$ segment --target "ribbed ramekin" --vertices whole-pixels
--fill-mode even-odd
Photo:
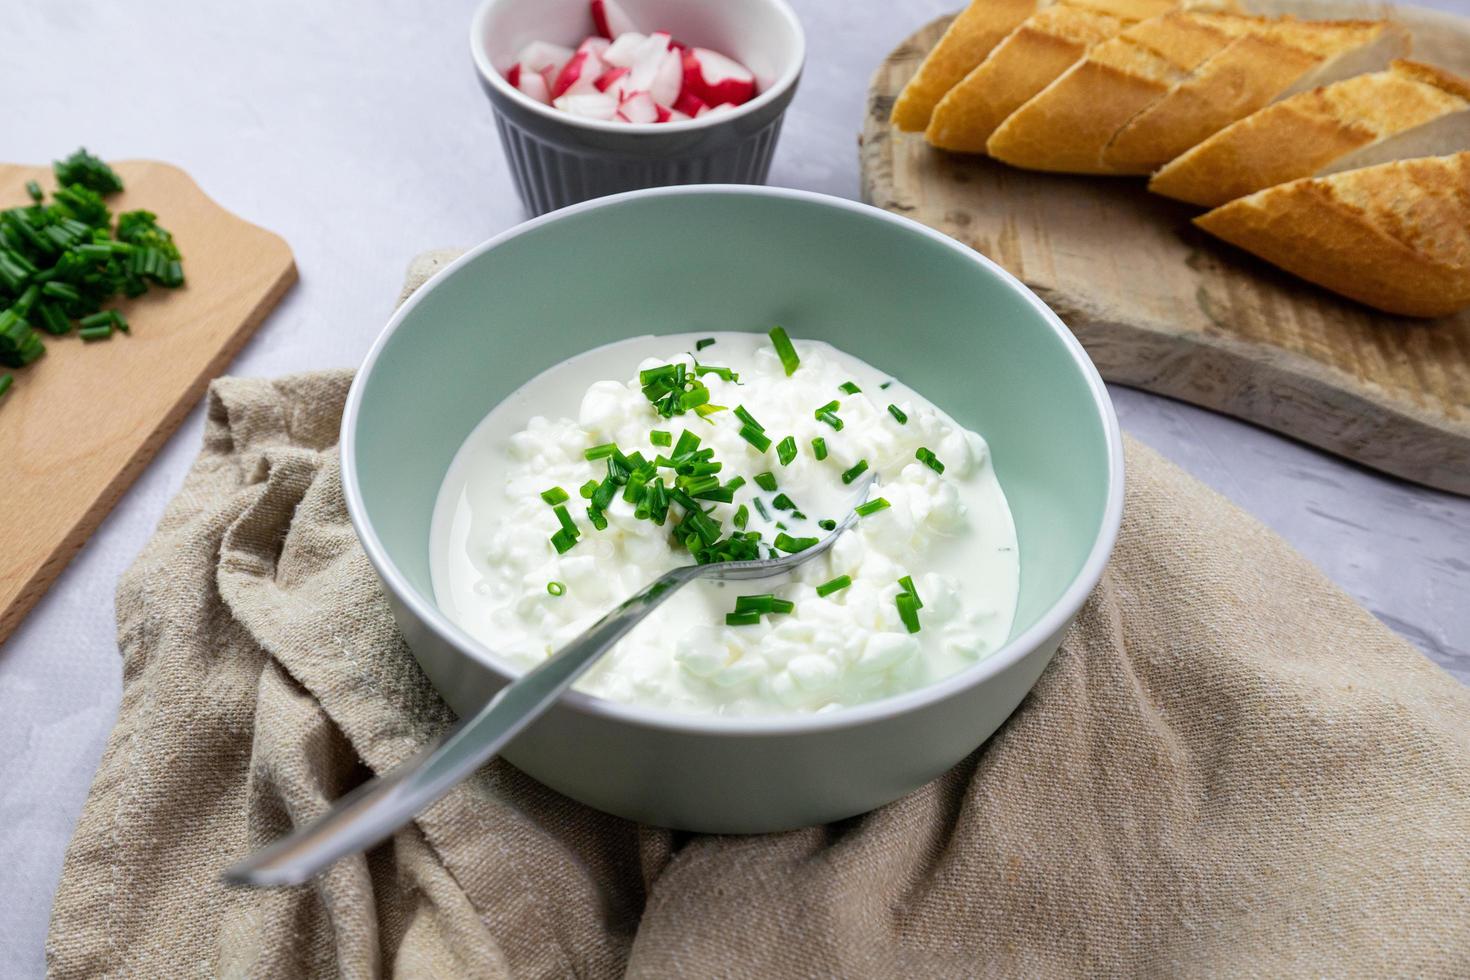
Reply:
[[[804,62],[805,42],[800,23],[784,0],[620,0],[634,21],[647,30],[667,30],[680,41],[726,53],[751,69],[759,86],[756,98],[730,111],[683,122],[632,124],[599,121],[571,115],[533,100],[509,84],[504,74],[525,44],[539,40],[574,46],[594,31],[588,0],[483,0],[471,25],[471,53],[482,84],[495,112],[498,130],[520,198],[533,216],[596,197],[655,186],[703,183],[765,183],[786,109],[794,95]]]

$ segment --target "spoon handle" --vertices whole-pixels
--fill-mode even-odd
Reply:
[[[255,887],[301,884],[344,856],[362,851],[379,843],[495,755],[522,730],[542,714],[604,653],[670,596],[702,573],[698,565],[673,569],[630,597],[549,659],[506,686],[474,716],[460,722],[436,744],[382,776],[371,779],[344,795],[320,818],[244,859],[223,873],[227,884]]]

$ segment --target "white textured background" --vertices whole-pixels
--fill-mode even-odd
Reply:
[[[356,363],[386,319],[409,258],[426,247],[473,244],[522,218],[466,48],[472,0],[360,3],[288,0],[228,4],[195,0],[0,0],[0,83],[8,108],[0,122],[0,157],[13,162],[49,161],[82,143],[108,158],[152,157],[183,165],[220,204],[285,236],[295,250],[302,280],[233,365],[233,373],[263,375]],[[117,576],[139,551],[196,452],[201,429],[196,411],[0,653],[0,977],[40,975],[49,907],[67,841],[116,712],[121,682],[111,602]],[[1376,615],[1461,679],[1470,682],[1470,502],[1381,477],[1258,429],[1160,398],[1114,388],[1123,426],[1277,529]],[[771,183],[857,197],[857,141],[867,81],[874,67],[902,37],[960,0],[793,0],[809,34],[809,62],[771,174]],[[1432,5],[1470,15],[1470,0],[1438,0]]]

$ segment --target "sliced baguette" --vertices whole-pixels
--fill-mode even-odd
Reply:
[[[1440,155],[1470,149],[1470,82],[1431,66],[1398,59],[1386,71],[1354,77],[1277,102],[1229,126],[1165,165],[1149,183],[1151,191],[1210,208],[1259,190],[1296,179],[1416,157]]]
[[[972,0],[971,5],[958,15],[906,85],[895,102],[890,119],[899,129],[911,132],[924,132],[934,108],[949,90],[985,59],[996,45],[1037,9],[1039,0]]]
[[[1407,53],[1409,42],[1406,30],[1384,21],[1349,21],[1323,22],[1282,19],[1234,40],[1159,100],[1140,112],[1113,136],[1102,155],[1105,165],[1118,172],[1150,173],[1223,128],[1276,100],[1319,85],[1386,67],[1393,58]]]
[[[1133,25],[1114,38],[1103,42],[999,124],[985,146],[990,155],[1013,165],[1044,171],[1105,174],[1118,172],[1103,162],[1101,153],[1116,132],[1230,42],[1265,23],[1262,19],[1229,13],[1174,11]]]
[[[990,52],[989,56],[946,94],[934,109],[925,136],[935,147],[962,152],[984,152],[987,140],[1004,119],[1057,78],[1095,45],[1115,36],[1134,23],[1175,8],[1172,0],[1133,0],[1111,4],[1093,4],[1091,9],[1065,2],[1034,13]]]
[[[1377,309],[1406,316],[1429,317],[1449,315],[1470,305],[1470,151],[1451,155],[1393,162],[1323,177],[1306,178],[1263,190],[1227,204],[1194,219],[1201,228],[1303,278]]]

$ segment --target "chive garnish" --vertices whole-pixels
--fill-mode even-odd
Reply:
[[[746,505],[741,504],[737,509],[731,521],[737,529],[743,530],[747,527],[748,521],[749,511]]]
[[[781,326],[776,326],[769,331],[769,336],[782,363],[785,373],[788,377],[792,375],[799,365],[799,358],[791,341],[785,330]]]
[[[814,458],[819,461],[827,459],[828,452],[825,439],[821,437],[817,437],[812,440],[812,446]]]
[[[916,604],[916,608],[923,608],[924,604],[921,599],[910,575],[905,575],[897,581],[904,591],[914,596]]]
[[[775,598],[773,594],[762,594],[758,595],[745,595],[737,597],[734,612],[739,613],[747,613],[751,612],[762,613],[771,612],[773,603]]]
[[[577,542],[576,536],[570,534],[563,528],[551,536],[550,540],[558,554],[563,554],[570,550]]]
[[[104,325],[83,328],[79,330],[79,336],[85,342],[91,342],[109,339],[113,332],[113,328],[110,322]]]
[[[662,430],[652,430],[650,433],[650,443],[655,446],[664,447],[669,447],[672,443],[672,433]]]
[[[854,509],[856,514],[860,517],[865,517],[888,508],[892,505],[883,497],[879,497],[858,506]]]
[[[755,429],[755,430],[763,432],[764,428],[743,405],[737,405],[734,410],[734,414],[744,425]]]
[[[695,346],[697,352],[716,343],[716,339],[711,337],[697,340]]]
[[[777,488],[777,482],[773,473],[767,471],[754,475],[754,482],[762,489],[768,492],[774,492]]]
[[[778,550],[790,553],[796,553],[816,545],[820,539],[813,537],[793,537],[783,532],[775,537],[773,544]]]
[[[795,511],[795,503],[786,495],[782,493],[776,496],[772,502],[773,507],[779,511]]]
[[[918,633],[921,627],[918,616],[917,597],[911,593],[899,593],[895,599],[896,605],[901,619],[909,633]]]
[[[679,438],[672,451],[673,460],[677,464],[681,457],[687,457],[697,451],[701,442],[701,438],[691,431],[685,430],[680,434]]]
[[[0,396],[4,396],[13,383],[13,375],[8,373],[0,376]]]
[[[833,579],[816,587],[816,592],[819,597],[825,597],[849,587],[852,583],[851,577],[844,574]]]
[[[816,418],[832,427],[835,431],[839,431],[844,427],[844,423],[842,419],[830,411],[817,412]]]
[[[880,384],[879,389],[886,390],[894,383],[891,379]]]
[[[844,484],[850,484],[868,469],[868,463],[865,459],[861,459],[841,475],[841,479]]]
[[[746,441],[760,452],[764,453],[770,448],[771,440],[761,431],[747,424],[741,428],[739,435]]]
[[[563,503],[569,499],[569,495],[564,489],[559,486],[555,486],[540,493],[542,501],[550,505],[555,505]]]
[[[728,382],[738,382],[740,376],[729,367],[710,365],[706,365],[695,362],[695,371],[697,376],[702,376],[708,374],[713,374]]]
[[[725,619],[726,626],[738,626],[755,625],[760,622],[760,613],[727,613]]]
[[[782,465],[789,465],[795,458],[797,454],[797,448],[795,440],[793,436],[786,436],[777,446],[777,451],[778,457]]]
[[[579,537],[579,532],[566,507],[559,504],[553,508],[553,512],[557,518],[563,530],[574,538]]]
[[[34,180],[28,180],[25,185],[27,193],[35,203],[39,204],[42,202],[44,195],[40,184]]]
[[[840,402],[834,399],[815,410],[814,417],[820,420],[821,414],[834,412],[840,408]]]
[[[590,461],[612,457],[617,451],[617,446],[613,443],[607,443],[592,447],[584,451],[584,458]]]
[[[586,510],[588,518],[596,530],[604,530],[609,526],[603,511],[589,506]]]
[[[566,586],[562,583],[558,581],[552,581],[547,584],[547,590],[550,595],[559,597],[565,594],[566,590]]]
[[[580,496],[585,499],[591,499],[599,485],[597,480],[589,480],[579,488]]]
[[[819,527],[824,530],[831,531],[835,530],[837,526],[837,522],[832,519],[822,519],[817,522]]]
[[[906,424],[908,420],[907,414],[894,404],[889,404],[887,407],[888,412],[901,424]]]
[[[738,475],[729,480],[724,486],[732,492],[744,486],[746,482],[744,477]]]
[[[850,395],[860,393],[861,391],[860,387],[852,381],[848,381],[841,384],[839,387],[843,392]]]
[[[764,520],[769,521],[771,518],[769,513],[763,503],[759,498],[753,498],[753,503],[756,510]]]
[[[943,474],[945,466],[932,451],[924,447],[920,447],[915,454],[917,459],[939,474]]]

